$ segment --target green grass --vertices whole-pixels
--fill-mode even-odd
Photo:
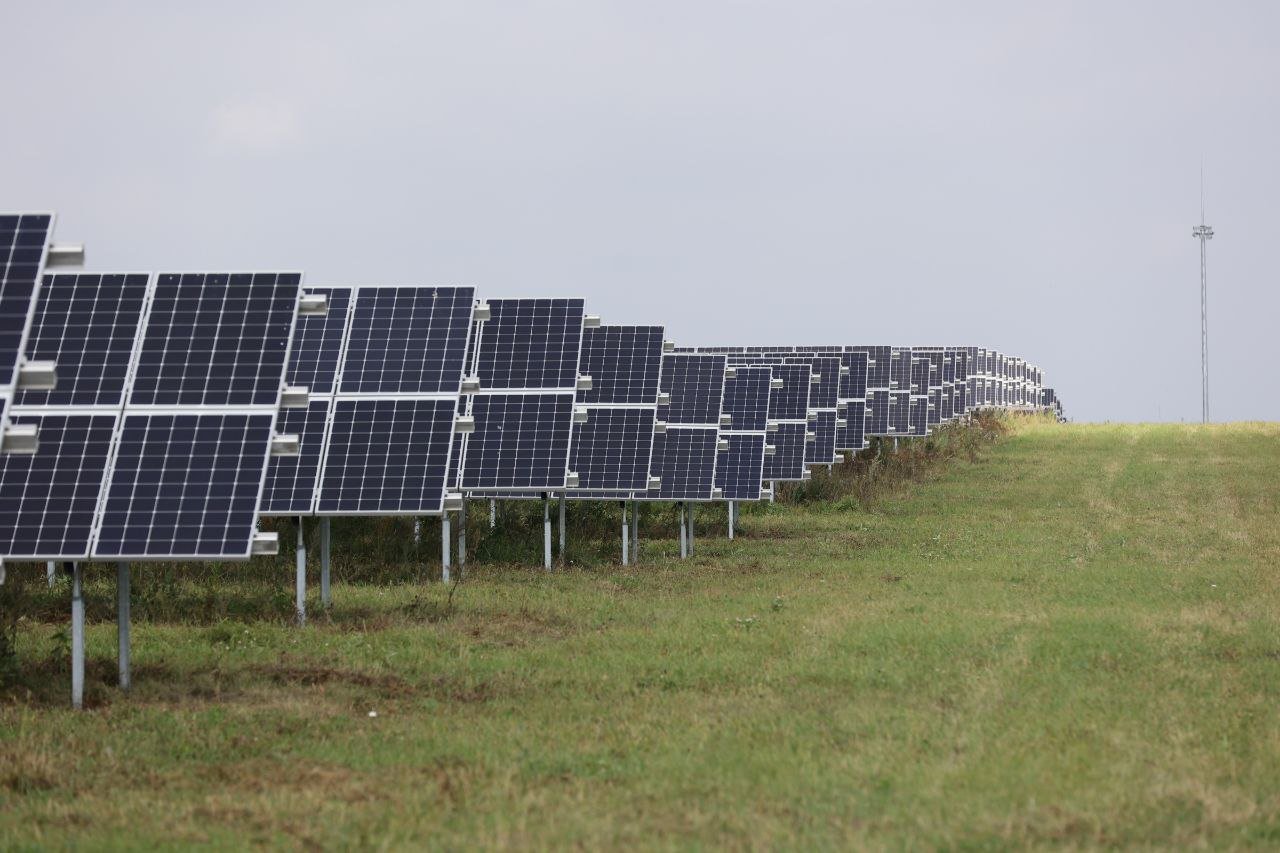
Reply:
[[[448,608],[438,583],[337,583],[333,613],[298,631],[285,622],[292,580],[286,560],[275,565],[275,605],[254,604],[272,593],[226,575],[215,610],[189,578],[134,572],[141,597],[189,596],[190,617],[179,612],[135,621],[135,692],[126,698],[115,691],[110,573],[96,567],[91,579],[90,710],[66,710],[65,586],[18,625],[19,684],[0,707],[0,847],[146,847],[206,841],[218,846],[653,847],[1277,847],[1280,836],[1280,426],[1063,426],[1028,423],[970,460],[961,458],[866,508],[855,500],[760,509],[743,517],[744,537],[728,543],[720,531],[702,530],[696,558],[681,563],[651,516],[641,567],[599,564],[550,574],[526,567],[475,565]]]

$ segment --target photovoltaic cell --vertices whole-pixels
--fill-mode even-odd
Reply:
[[[724,500],[756,501],[760,499],[763,475],[765,436],[761,434],[727,434],[723,436],[729,445],[728,450],[719,453],[716,461],[715,474],[715,485],[722,490]]]
[[[574,402],[572,394],[514,394],[476,395],[472,401],[472,414],[476,421],[475,431],[468,436],[461,476],[462,488],[466,490],[514,489],[536,491],[563,489],[567,474]]]
[[[460,386],[467,340],[474,308],[475,294],[472,288],[386,287],[360,287],[357,292],[351,318],[340,384],[341,393],[401,394],[428,393],[457,394]]]
[[[12,423],[37,425],[40,446],[36,455],[0,454],[0,553],[11,559],[44,559],[51,554],[67,559],[87,559],[90,552],[90,539],[107,469],[117,416],[113,413],[93,414],[13,415]]]
[[[612,491],[645,491],[647,487],[654,433],[655,412],[653,408],[628,408],[594,407],[589,410],[587,423],[575,424],[570,469],[578,474],[580,489]]]
[[[248,406],[278,405],[301,277],[299,273],[189,273],[158,276],[129,403],[133,405],[199,406],[204,405]]]
[[[16,376],[25,335],[31,320],[33,305],[49,242],[53,221],[52,215],[39,213],[0,214],[0,388],[12,388],[16,383]]]
[[[119,406],[122,402],[126,381],[142,319],[150,278],[149,274],[58,274],[44,276],[26,348],[27,359],[35,361],[52,361],[56,363],[57,383],[53,391],[21,390],[15,392],[15,406]]]
[[[773,366],[773,378],[782,380],[784,387],[773,391],[771,395],[769,416],[771,420],[805,420],[808,411],[812,368],[807,364],[779,364]]]
[[[491,317],[483,323],[477,359],[480,384],[486,390],[517,389],[571,389],[575,388],[583,329],[584,303],[582,299],[497,299],[488,301]]]
[[[237,414],[205,413],[125,414],[94,556],[100,558],[133,559],[175,558],[188,559],[248,558],[274,422],[272,413]],[[282,379],[283,361],[276,380]]]
[[[584,329],[578,373],[592,377],[592,388],[578,393],[578,401],[585,404],[651,404],[656,401],[663,358],[663,326],[604,326]]]
[[[449,398],[412,399],[411,398],[335,399],[317,506],[318,513],[350,515],[382,515],[436,513],[442,512],[448,459],[452,439],[456,400]]]
[[[843,418],[845,426],[837,428],[836,445],[838,450],[858,451],[866,447],[867,404],[865,400],[850,400],[845,405],[845,410]]]
[[[807,464],[818,464],[825,465],[834,463],[836,448],[836,428],[837,414],[835,410],[823,410],[816,413],[816,420],[812,422],[810,431],[814,434],[815,440],[807,443],[806,447],[805,460]]]
[[[671,424],[718,424],[722,408],[726,361],[724,355],[680,354],[672,353],[663,358],[660,388],[670,395],[670,405],[659,406],[659,419]]]
[[[783,422],[777,425],[777,430],[769,435],[768,442],[776,448],[774,454],[764,458],[763,480],[797,481],[802,479],[804,470],[806,423]]]
[[[718,429],[714,427],[678,427],[654,436],[653,458],[650,471],[661,478],[660,489],[649,492],[649,497],[664,500],[706,501],[712,499],[715,482],[715,467],[717,451]]]
[[[767,366],[736,366],[734,378],[726,378],[724,385],[723,412],[732,416],[732,431],[750,431],[763,432],[767,425],[772,369]]]
[[[323,316],[301,316],[297,318],[290,353],[289,366],[286,376],[286,385],[307,387],[312,395],[329,394],[334,390],[352,293],[351,287],[305,287],[304,293],[327,296],[327,310]]]
[[[299,455],[271,457],[260,511],[267,515],[298,515],[311,513],[324,449],[326,427],[329,420],[330,398],[323,397],[311,400],[306,408],[282,409],[277,422],[277,433],[298,435],[300,440]]]

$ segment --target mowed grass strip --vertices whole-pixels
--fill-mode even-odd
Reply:
[[[135,692],[126,698],[114,690],[114,624],[102,620],[89,627],[91,710],[68,711],[60,622],[24,620],[17,640],[25,684],[48,682],[49,691],[13,692],[0,710],[0,846],[146,847],[200,842],[281,846],[761,847],[1264,846],[1280,845],[1280,497],[1280,426],[1252,424],[1207,427],[1032,424],[865,509],[855,501],[746,511],[739,540],[703,529],[692,561],[675,560],[673,542],[647,539],[641,567],[557,571],[474,565],[448,608],[439,585],[335,586],[333,613],[299,630],[278,619],[135,623]],[[110,572],[97,570],[88,595],[110,602]]]

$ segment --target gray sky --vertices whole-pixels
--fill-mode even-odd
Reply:
[[[302,268],[311,283],[475,284],[482,295],[580,295],[608,322],[662,323],[680,344],[865,343],[988,345],[1039,362],[1078,420],[1199,419],[1198,172],[1205,157],[1208,218],[1219,234],[1210,245],[1211,360],[1215,419],[1280,419],[1273,329],[1280,311],[1274,268],[1280,215],[1280,3],[1032,3],[604,2],[492,3],[469,1],[444,4],[22,3],[0,10],[0,52],[8,69],[0,150],[0,209],[56,209],[60,240],[86,242],[91,270]]]

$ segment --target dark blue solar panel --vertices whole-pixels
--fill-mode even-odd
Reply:
[[[768,442],[775,447],[775,452],[770,456],[765,456],[763,479],[768,480],[793,481],[802,479],[804,470],[806,423],[780,423],[775,432],[769,433]]]
[[[865,400],[850,400],[845,405],[845,410],[842,418],[846,425],[837,428],[836,444],[837,450],[860,451],[866,446],[867,406]]]
[[[913,396],[927,396],[929,387],[929,378],[930,364],[927,358],[916,357],[912,359],[911,370],[911,380],[910,389]]]
[[[578,474],[580,489],[622,491],[642,491],[646,490],[654,433],[655,411],[651,408],[622,408],[594,407],[589,410],[587,423],[575,424],[570,468]]]
[[[291,333],[296,314],[301,275],[296,273],[192,273],[188,274],[161,274],[157,281],[130,400],[131,405],[272,405],[278,403]]]
[[[815,436],[814,440],[808,443],[805,458],[807,464],[830,464],[834,462],[836,447],[836,429],[837,413],[833,410],[823,410],[817,412],[815,421],[810,424],[810,431]]]
[[[261,507],[262,514],[282,515],[310,514],[323,454],[325,429],[329,419],[330,400],[326,397],[312,400],[306,408],[282,409],[277,422],[277,432],[283,434],[298,434],[300,441],[299,455],[295,456],[270,457]]]
[[[811,383],[808,404],[809,409],[832,409],[836,407],[839,396],[839,391],[841,360],[837,357],[815,357],[809,356],[804,358],[794,357],[786,357],[785,364],[809,364],[813,374],[819,376],[819,382]]]
[[[541,491],[564,489],[566,480],[574,403],[573,394],[526,394],[478,395],[473,398],[472,413],[475,420],[475,431],[468,436],[460,483],[465,490],[483,490],[512,489]]]
[[[858,399],[865,400],[868,383],[869,370],[868,365],[868,355],[864,352],[842,354],[842,364],[849,369],[847,374],[841,378],[840,399]]]
[[[334,401],[332,422],[315,510],[323,514],[399,514],[438,513],[442,511],[449,453],[452,440],[456,401],[452,399],[338,399]]]
[[[663,326],[626,326],[606,325],[595,328],[584,329],[579,373],[592,377],[592,389],[578,393],[579,402],[589,404],[654,403],[657,396],[663,356]]]
[[[711,427],[682,427],[669,429],[664,433],[655,435],[651,472],[661,478],[660,488],[648,494],[660,500],[711,500],[715,483],[716,448],[718,439],[718,429]]]
[[[492,318],[483,322],[478,352],[477,372],[483,389],[573,389],[576,383],[583,328],[584,304],[582,299],[499,299],[488,301]]]
[[[15,394],[15,404],[25,406],[48,405],[119,405],[122,400],[135,342],[140,327],[150,274],[59,274],[45,276],[26,347],[27,359],[56,362],[57,385],[54,391],[19,390]]]
[[[764,431],[767,425],[772,369],[767,366],[752,367],[736,366],[734,378],[726,378],[724,385],[723,412],[731,415],[732,420],[731,429],[735,431]]]
[[[869,346],[867,347],[851,347],[850,350],[867,354],[868,358],[868,370],[867,389],[888,389],[890,381],[892,348],[885,346]]]
[[[890,435],[903,435],[909,431],[909,417],[910,395],[908,390],[890,392],[889,409],[889,417]]]
[[[192,413],[188,414],[125,414],[94,557],[101,558],[247,558],[250,553],[265,466],[273,429],[273,414]],[[281,360],[276,378],[278,385],[284,367]]]
[[[116,414],[96,414],[13,416],[12,423],[38,425],[39,449],[35,455],[0,454],[0,554],[7,558],[30,559],[88,559],[89,542],[109,459]]]
[[[761,434],[729,434],[722,437],[729,443],[729,449],[718,453],[715,472],[715,485],[722,490],[724,500],[756,501],[760,499],[763,474],[765,436]]]
[[[52,217],[47,214],[27,214],[0,214],[0,387],[11,387],[16,384],[16,374],[25,334],[29,326],[34,301],[52,226]]]
[[[286,381],[288,385],[306,387],[313,394],[325,394],[333,392],[351,300],[352,287],[307,287],[303,290],[309,294],[319,294],[327,296],[327,310],[323,316],[299,316],[294,330]]]
[[[908,390],[910,381],[910,367],[912,355],[910,348],[895,348],[891,351],[890,364],[889,386],[891,390]]]
[[[726,360],[724,355],[670,354],[663,359],[660,388],[670,395],[670,405],[659,406],[658,418],[670,424],[718,424],[722,408]]]
[[[909,433],[914,436],[924,436],[928,435],[929,419],[929,396],[912,397],[910,403],[910,414]]]
[[[769,416],[771,420],[804,420],[808,413],[812,370],[809,364],[781,364],[773,366],[773,378],[782,380],[783,387],[773,391],[771,395]]]
[[[340,385],[340,393],[457,393],[461,383],[466,346],[475,302],[474,288],[390,287],[362,287],[357,290],[351,318]]]
[[[867,402],[869,416],[866,422],[866,436],[882,436],[890,434],[889,430],[890,422],[890,391],[869,388]]]

